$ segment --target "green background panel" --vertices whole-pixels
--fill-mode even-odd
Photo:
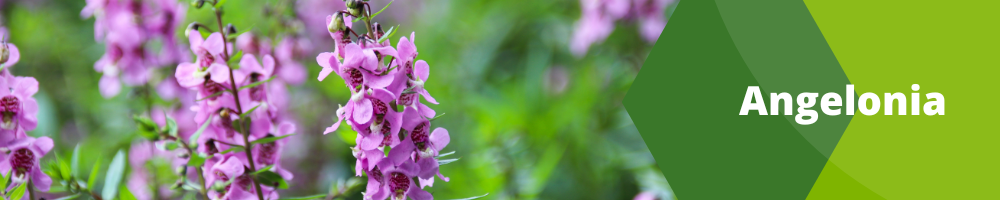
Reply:
[[[831,1],[807,0],[806,4],[848,77],[859,92],[874,92],[882,98],[884,92],[904,92],[909,98],[910,84],[921,84],[920,93],[939,92],[946,96],[946,116],[884,116],[882,110],[874,116],[855,116],[829,160],[841,170],[824,170],[808,199],[829,199],[838,193],[864,193],[868,189],[887,199],[996,199],[1000,181],[1000,156],[1000,135],[997,130],[998,64],[1000,40],[997,36],[1000,1],[863,1],[859,0]],[[860,187],[844,179],[845,173],[866,187]]]

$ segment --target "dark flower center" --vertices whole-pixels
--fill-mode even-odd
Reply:
[[[426,148],[426,144],[429,138],[428,135],[428,128],[427,130],[428,123],[425,122],[418,125],[412,130],[410,134],[412,140],[419,150],[425,150]]]
[[[347,80],[349,85],[352,89],[363,83],[364,79],[363,75],[361,71],[355,68],[346,68],[344,72],[349,74],[348,80]]]
[[[14,172],[19,175],[23,175],[33,168],[35,163],[35,155],[27,149],[23,148],[12,152],[11,155],[10,163],[13,168]]]
[[[381,133],[385,135],[384,136],[381,146],[390,146],[392,141],[391,139],[394,133],[392,133],[391,127],[392,125],[390,121],[386,120],[383,119],[382,122]]]
[[[202,55],[202,60],[201,58],[199,65],[204,69],[201,71],[205,71],[203,70],[208,67],[215,61],[215,57],[211,55],[208,51],[204,51],[204,52]]]
[[[389,187],[390,185],[390,191],[395,195],[393,196],[399,197],[403,196],[406,191],[409,187],[410,183],[410,178],[403,174],[398,172],[393,172],[390,176]]]
[[[203,86],[205,89],[209,94],[209,95],[213,94],[218,93],[225,90],[226,86],[222,84],[212,81],[211,76],[212,75],[206,75],[204,83],[203,81]],[[215,100],[218,96],[214,97],[209,98]]]
[[[12,118],[17,115],[20,109],[20,103],[18,98],[12,95],[7,96],[0,99],[0,113],[2,116],[3,122],[11,122]]]
[[[387,113],[389,109],[386,103],[380,100],[376,99],[372,98],[374,99],[371,99],[372,105],[374,109],[374,114],[377,115],[383,115]]]
[[[276,142],[270,142],[268,143],[259,144],[258,152],[259,158],[259,162],[265,165],[272,165],[276,163],[276,156],[278,148]],[[275,137],[268,133],[267,137]]]
[[[371,177],[380,183],[380,185],[381,187],[384,183],[383,179],[383,175],[380,169],[377,166],[373,168],[369,174]]]
[[[215,143],[215,140],[213,139],[209,139],[209,140],[205,142],[206,148],[208,152],[206,152],[210,155],[212,155],[219,152],[219,151]]]
[[[266,95],[263,84],[250,88],[250,96],[252,100],[257,101],[263,101],[266,97]],[[251,83],[255,83],[259,82],[262,75],[258,73],[254,73],[250,75]]]

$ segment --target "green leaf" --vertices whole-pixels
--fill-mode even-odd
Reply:
[[[168,133],[171,137],[172,136],[176,137],[178,134],[178,127],[177,123],[173,118],[169,117],[165,118],[167,119],[166,126],[164,131]]]
[[[123,186],[119,188],[119,200],[137,200],[137,198],[129,191],[127,187]]]
[[[9,181],[9,177],[4,177],[1,173],[0,175],[0,179],[3,179],[1,180],[0,181],[0,187],[7,188],[7,184]],[[6,174],[11,174],[12,170],[10,169],[9,169]],[[0,189],[0,192],[4,192],[3,189]]]
[[[175,141],[168,141],[164,143],[161,144],[163,145],[156,145],[159,147],[163,149],[164,150],[171,151],[176,149],[181,146],[179,144],[179,143]]]
[[[226,89],[222,90],[224,91],[220,91],[207,96],[201,99],[195,100],[197,101],[201,101],[212,98],[222,95],[224,92],[228,92],[230,90]]]
[[[438,164],[441,165],[445,165],[459,160],[459,158],[454,158],[456,159],[450,159],[438,160]]]
[[[228,1],[226,0],[220,0],[215,4],[215,8],[219,9]]]
[[[436,116],[430,119],[429,120],[429,121],[433,121],[441,117],[442,116],[443,116],[447,113],[443,113],[441,114]]]
[[[238,88],[240,89],[238,90],[243,90],[249,88],[255,87],[267,82],[271,81],[272,80],[278,76],[272,76],[272,77],[266,80],[262,81],[255,82]]]
[[[478,196],[471,197],[467,198],[459,199],[453,199],[456,200],[470,200],[482,198],[487,196],[488,195],[490,194],[488,193],[486,193],[486,194]]]
[[[372,17],[373,18],[378,15],[382,12],[386,10],[394,1],[395,0],[391,1],[385,6],[380,10],[377,12],[371,15]]]
[[[107,173],[105,177],[105,184],[102,193],[102,198],[108,200],[112,200],[118,193],[118,189],[123,177],[125,170],[125,162],[126,158],[124,150],[119,150],[111,162],[108,168]]]
[[[140,135],[147,139],[152,140],[156,140],[159,135],[157,131],[159,130],[158,125],[150,119],[150,118],[138,115],[135,115],[133,118],[136,123],[137,128]]]
[[[187,164],[188,166],[197,167],[201,167],[209,157],[210,156],[203,154],[205,153],[198,153],[196,154],[190,155],[190,157]]]
[[[197,131],[189,137],[188,142],[192,144],[192,148],[197,145],[196,141],[198,140],[201,134],[205,131],[212,120],[213,116],[210,115],[209,117]]]
[[[399,25],[398,25],[394,27],[390,27],[390,28],[382,37],[378,39],[378,43],[382,43],[394,35]]]
[[[75,194],[67,196],[61,197],[53,200],[70,200],[75,199],[80,196],[82,195],[82,193],[78,193],[76,194]]]
[[[23,196],[25,191],[28,184],[26,183],[22,183],[10,193],[9,198],[10,199],[18,199],[18,200],[22,199]]]
[[[227,63],[227,65],[231,68],[235,70],[240,68],[239,63],[244,55],[244,53],[241,49],[240,51],[237,51],[230,59]]]
[[[252,175],[256,175],[260,173],[269,171],[270,169],[274,167],[274,165],[271,165],[267,166],[258,170],[257,171],[252,173]]]
[[[299,197],[283,198],[278,199],[280,200],[305,200],[318,199],[322,199],[326,197],[328,195],[324,194],[317,194],[315,195]]]
[[[291,136],[296,134],[287,134],[285,135],[284,135],[276,137],[267,137],[263,138],[253,141],[249,142],[252,144],[256,144],[269,143]]]
[[[230,146],[230,148],[219,153],[222,154],[226,154],[234,152],[240,152],[244,151],[243,147],[241,146]]]
[[[96,177],[97,177],[100,170],[100,165],[102,158],[99,156],[96,162],[94,163],[89,179],[87,183],[87,188],[91,190],[95,187],[96,181]]]
[[[71,175],[75,177],[79,177],[79,174],[80,146],[81,145],[77,144],[73,151],[71,167]]]
[[[244,112],[239,115],[239,119],[242,121],[244,119],[246,119],[246,115],[247,116],[258,108],[258,107],[263,104],[259,104],[250,109],[245,112]]]
[[[434,158],[436,159],[440,159],[447,156],[455,154],[455,151],[453,151],[449,152],[440,154],[439,155]]]
[[[265,171],[255,175],[256,180],[261,184],[270,186],[275,187],[281,189],[287,189],[288,185],[286,181],[278,174],[274,172],[269,171]]]
[[[62,180],[68,180],[72,177],[71,172],[72,174],[71,168],[69,163],[64,161],[60,159],[59,154],[55,154],[56,156],[56,160],[58,168],[59,173],[62,178]]]

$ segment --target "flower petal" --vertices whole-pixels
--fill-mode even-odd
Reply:
[[[15,45],[11,44],[7,44],[9,55],[8,59],[4,64],[6,68],[8,68],[14,65],[18,62],[20,58],[20,54],[18,49]]]
[[[46,174],[42,172],[39,165],[34,165],[34,166],[30,176],[31,176],[32,181],[32,185],[34,185],[39,191],[46,192],[49,190],[52,183],[52,179]]]
[[[426,61],[422,60],[418,60],[414,65],[414,72],[420,79],[424,81],[428,80],[429,74],[429,66]]]
[[[221,33],[215,32],[210,35],[201,45],[201,47],[208,51],[211,55],[215,56],[219,56],[223,54],[224,49],[226,49],[224,39]],[[215,59],[221,59],[220,57]]]
[[[120,91],[122,86],[117,77],[111,76],[102,76],[99,82],[100,93],[104,98],[108,99],[113,97],[117,95]]]
[[[406,193],[407,196],[414,200],[433,200],[433,196],[428,192],[421,189],[420,188],[420,187],[415,184],[410,184],[410,186]]]
[[[450,143],[450,136],[448,131],[444,128],[438,127],[430,134],[429,139],[430,143],[432,144],[436,154],[438,153]]]
[[[399,144],[391,148],[388,157],[388,159],[392,161],[393,164],[397,165],[401,164],[406,161],[409,160],[410,156],[415,148],[415,146],[412,141],[409,137],[405,137],[405,139]]]
[[[371,120],[373,113],[373,109],[371,103],[371,99],[363,98],[359,101],[352,102],[354,105],[354,109],[352,114],[352,118],[356,123],[363,124],[367,124]]]

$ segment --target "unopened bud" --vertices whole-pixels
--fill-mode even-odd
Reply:
[[[180,175],[184,176],[183,175],[187,174],[187,167],[185,166],[180,166],[176,168],[175,171],[176,174]]]
[[[184,180],[182,179],[183,180],[179,180],[173,184],[172,183],[171,189],[174,190],[182,189],[184,185]]]
[[[363,2],[360,1],[362,0],[347,0],[347,1],[346,5],[348,9],[353,16],[361,16],[361,13],[363,9]]]
[[[337,13],[332,21],[328,25],[328,30],[331,32],[337,32],[345,29],[343,13]]]
[[[381,38],[385,33],[382,28],[381,24],[374,22],[372,26],[373,26],[377,34],[376,36],[379,38]]]
[[[238,34],[236,27],[232,24],[231,23],[227,25],[225,31],[226,29],[227,33],[226,35],[233,35]]]
[[[206,0],[193,0],[192,2],[192,6],[198,9],[202,8],[206,2]]]
[[[0,63],[5,63],[9,60],[10,54],[10,50],[7,44],[5,42],[1,44],[0,45]]]

